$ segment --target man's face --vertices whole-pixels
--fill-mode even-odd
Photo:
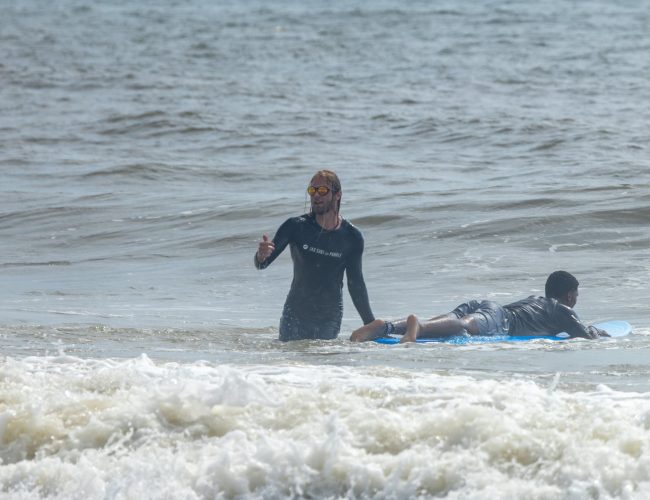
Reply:
[[[567,292],[565,305],[572,308],[576,305],[578,297],[578,291],[576,288],[575,290]]]
[[[317,191],[310,195],[311,207],[313,213],[317,215],[323,215],[331,211],[335,213],[337,206],[338,200],[340,197],[340,193],[336,193],[332,191],[331,186],[325,178],[316,175],[311,181],[309,186],[314,187]],[[318,192],[318,188],[322,187],[329,189],[327,193],[323,195]]]

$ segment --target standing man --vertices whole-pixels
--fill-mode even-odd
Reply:
[[[265,233],[254,258],[255,265],[259,270],[268,267],[289,244],[293,265],[293,281],[284,305],[279,331],[279,338],[283,341],[302,339],[335,339],[339,333],[343,312],[343,274],[346,273],[349,294],[365,325],[374,320],[362,271],[363,236],[359,230],[339,214],[342,193],[339,178],[333,171],[320,170],[312,178],[307,188],[311,203],[310,213],[288,219],[281,225],[271,242]]]

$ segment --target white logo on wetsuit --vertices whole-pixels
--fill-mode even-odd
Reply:
[[[342,252],[336,252],[328,251],[314,247],[310,247],[306,244],[303,244],[303,249],[308,251],[314,253],[325,256],[340,258],[342,257]]]

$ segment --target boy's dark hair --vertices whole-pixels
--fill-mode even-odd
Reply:
[[[564,297],[568,292],[577,290],[579,283],[575,277],[566,271],[555,271],[548,276],[545,287],[545,293],[546,297],[560,299]]]

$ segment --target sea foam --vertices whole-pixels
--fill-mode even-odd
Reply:
[[[313,367],[299,364],[276,366],[156,363],[144,356],[132,359],[85,360],[69,356],[5,359],[0,367],[0,482],[3,495],[13,498],[237,498],[313,497],[388,498],[446,495],[450,498],[641,498],[650,491],[650,394],[620,393],[605,387],[589,392],[566,392],[524,380],[498,381],[384,368]]]

